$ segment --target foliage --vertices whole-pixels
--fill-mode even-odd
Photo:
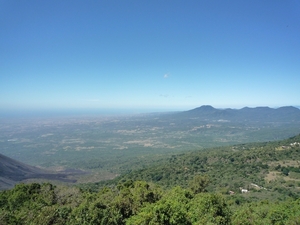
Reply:
[[[284,225],[285,224],[299,224],[300,220],[300,203],[298,199],[294,201],[280,202],[274,203],[265,202],[253,203],[245,204],[241,209],[236,211],[232,217],[232,222],[237,225],[240,224],[280,224]]]
[[[189,186],[193,193],[195,194],[203,192],[204,192],[208,191],[206,189],[209,183],[209,178],[207,176],[203,176],[197,175],[197,177],[196,175],[190,183]]]
[[[188,215],[192,223],[193,224],[197,225],[204,224],[230,224],[231,218],[231,212],[224,198],[219,194],[207,194],[201,193],[199,194],[198,194],[190,201],[189,206]]]
[[[121,182],[117,187],[104,188],[97,192],[93,192],[78,190],[74,192],[74,188],[56,187],[48,183],[44,184],[19,184],[13,189],[0,192],[0,225],[13,224],[55,224],[59,225],[84,224],[133,225],[138,224],[151,225],[185,225],[218,224],[223,225],[230,224],[234,225],[249,224],[299,224],[300,212],[300,199],[295,200],[291,199],[279,202],[259,201],[251,201],[245,202],[238,207],[235,207],[230,198],[220,194],[203,192],[195,194],[190,190],[178,186],[168,190],[164,190],[157,186],[143,181],[138,181],[134,182],[130,180]],[[66,196],[70,196],[69,202]],[[66,193],[70,188],[70,192]]]
[[[186,218],[187,212],[187,205],[190,200],[192,196],[190,192],[179,187],[175,187],[165,195],[159,201],[154,204],[150,204],[143,208],[140,213],[139,213],[128,220],[127,223],[131,225],[136,224],[164,224],[168,225],[185,224],[190,224]]]

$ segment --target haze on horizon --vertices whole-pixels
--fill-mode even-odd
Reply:
[[[0,1],[0,60],[0,112],[62,110],[115,110],[119,109],[138,112],[187,110],[204,105],[211,105],[216,108],[235,108],[263,106],[276,107],[291,105],[300,107],[300,77],[300,16],[300,2],[295,0],[283,1],[240,1],[236,0],[224,1],[183,1],[177,0],[157,1],[118,1],[114,0],[92,1],[67,0],[63,1],[8,1]]]

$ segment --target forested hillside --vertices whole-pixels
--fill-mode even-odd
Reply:
[[[187,187],[190,180],[197,175],[206,176],[209,181],[208,190],[211,192],[220,192],[226,195],[230,191],[239,192],[240,187],[251,190],[248,194],[251,198],[263,199],[265,198],[282,200],[289,196],[298,197],[300,194],[300,149],[299,145],[300,141],[300,135],[283,141],[273,142],[246,144],[208,149],[204,151],[196,151],[179,155],[174,155],[167,160],[153,166],[129,173],[125,175],[125,179],[142,180],[154,182],[166,187],[171,187],[175,185],[179,185],[183,187]]]
[[[300,135],[286,140],[275,142],[257,143],[210,149],[178,155],[174,155],[167,160],[163,160],[153,166],[125,174],[112,181],[95,184],[88,184],[76,187],[55,186],[49,183],[43,184],[34,183],[30,184],[19,184],[13,189],[0,192],[0,218],[1,224],[175,224],[183,224],[187,225],[200,224],[300,224],[300,204],[299,200],[300,174],[299,158],[300,154]]]

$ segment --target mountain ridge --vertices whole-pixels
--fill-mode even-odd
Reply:
[[[223,119],[232,121],[243,122],[247,121],[258,122],[285,122],[300,121],[300,109],[293,106],[285,106],[277,108],[272,108],[265,106],[256,107],[254,108],[246,107],[239,109],[225,108],[227,109],[218,109],[213,107],[209,105],[205,105],[186,111],[180,113],[181,116],[186,117],[197,117],[204,120],[219,120]]]
[[[49,171],[36,167],[25,164],[21,162],[8,157],[0,153],[0,189],[7,189],[11,188],[16,184],[20,182],[26,181],[28,179],[38,179],[57,180],[67,182],[77,182],[73,179],[68,179],[68,176],[76,174],[80,171],[74,172],[55,172]]]

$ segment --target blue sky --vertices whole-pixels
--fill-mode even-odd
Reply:
[[[147,1],[136,0],[120,1],[110,0],[94,1],[62,0],[42,1],[38,0],[18,1],[5,0],[0,3],[0,110],[41,110],[64,109],[131,109],[156,110],[185,110],[208,104],[217,107],[227,107],[240,108],[246,106],[265,106],[276,107],[286,105],[300,106],[300,4],[298,0],[277,1],[271,0],[228,1],[207,0],[185,1],[181,0]]]

